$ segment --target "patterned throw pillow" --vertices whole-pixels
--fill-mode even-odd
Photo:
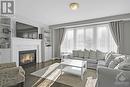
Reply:
[[[124,61],[125,56],[118,56],[120,57],[116,57],[113,61],[111,61],[108,67],[113,69],[120,63]]]
[[[108,52],[107,54],[106,52],[105,59],[106,61],[107,59],[112,53],[113,52]]]
[[[110,62],[115,58],[112,54],[110,54],[105,61],[105,67],[108,67]]]
[[[117,67],[114,68],[117,69],[118,69],[126,71],[130,71],[130,63],[123,62],[119,64],[118,63]]]

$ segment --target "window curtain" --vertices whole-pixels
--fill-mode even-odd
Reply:
[[[123,26],[123,22],[121,21],[113,21],[115,22],[110,22],[110,29],[116,44],[117,44],[117,52],[120,53],[121,49],[120,50],[121,46],[121,41],[123,41],[122,38],[121,34],[122,35]]]
[[[56,29],[55,32],[55,57],[56,57],[60,58],[60,54],[61,50],[59,49],[61,49],[61,45],[65,34],[65,28],[59,28],[61,29]]]
[[[104,25],[100,25],[88,26],[82,27],[72,28],[66,29],[65,37],[62,43],[61,48],[61,52],[72,52],[72,50],[82,50],[86,49],[90,50],[90,49],[103,51],[104,52],[112,51],[116,52],[117,51],[117,47],[112,35],[110,29],[109,24],[102,24]]]

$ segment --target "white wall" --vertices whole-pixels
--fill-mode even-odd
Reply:
[[[11,53],[11,49],[9,48],[7,49],[0,49],[0,63],[7,63],[11,62],[11,56],[10,58]]]

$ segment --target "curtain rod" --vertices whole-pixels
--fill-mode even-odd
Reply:
[[[62,28],[69,29],[70,28],[74,28],[87,26],[97,25],[106,24],[110,22],[117,21],[130,21],[130,18],[126,19],[123,19],[113,20],[100,22],[91,23],[85,24],[74,25],[70,26],[64,26],[59,28]],[[59,29],[58,27],[57,29]]]

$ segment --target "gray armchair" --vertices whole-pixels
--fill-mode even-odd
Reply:
[[[117,69],[112,69],[105,67],[98,67],[97,71],[97,75],[98,75],[96,87],[130,87],[130,71],[125,71]]]
[[[6,87],[16,85],[21,83],[23,87],[23,84],[25,80],[25,72],[22,68],[21,66],[17,67],[16,68],[16,63],[3,63],[5,64],[0,64],[0,87]]]

